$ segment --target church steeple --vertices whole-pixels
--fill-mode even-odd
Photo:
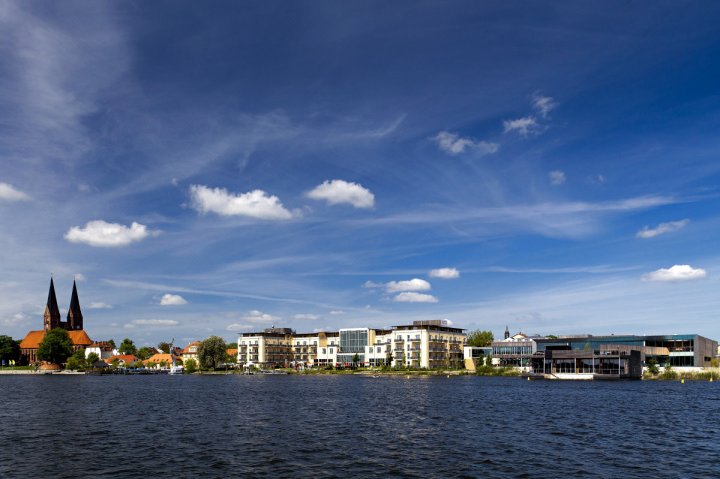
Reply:
[[[48,297],[44,314],[44,329],[47,331],[51,330],[60,326],[60,315],[53,280],[51,275],[51,279]]]
[[[504,335],[504,339],[509,339],[510,335],[510,333],[507,325],[505,331]]]
[[[77,292],[76,283],[74,280],[73,284],[72,295],[67,317],[67,328],[70,330],[83,330],[83,318],[82,313],[80,308],[80,304]]]

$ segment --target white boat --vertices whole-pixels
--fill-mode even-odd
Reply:
[[[181,365],[174,365],[172,366],[171,366],[168,372],[168,374],[184,374],[184,367]]]

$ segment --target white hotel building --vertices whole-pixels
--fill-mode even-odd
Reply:
[[[460,367],[463,363],[463,350],[466,340],[465,330],[448,326],[446,320],[416,321],[411,325],[395,326],[391,329],[351,328],[341,329],[337,332],[326,332],[298,334],[287,328],[271,328],[261,332],[242,333],[238,340],[238,363],[263,367],[286,366],[293,364],[302,364],[308,366],[349,366],[356,362],[363,366],[405,366],[423,368]]]

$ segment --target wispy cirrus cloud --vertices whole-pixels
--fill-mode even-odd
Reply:
[[[95,220],[87,223],[84,227],[74,226],[70,228],[64,236],[66,240],[72,243],[83,243],[95,247],[123,247],[141,241],[150,236],[157,235],[158,232],[149,230],[145,225],[134,222],[129,226],[116,223],[110,223],[103,220]]]
[[[690,220],[688,219],[683,219],[683,220],[661,223],[654,228],[646,226],[636,233],[636,237],[646,239],[655,237],[664,234],[680,230],[689,224]]]
[[[375,196],[370,190],[357,183],[349,182],[338,179],[327,180],[306,193],[306,197],[317,200],[325,200],[329,205],[334,205],[346,203],[358,208],[373,208],[375,203]]]
[[[469,152],[473,152],[482,156],[495,153],[499,150],[500,144],[475,139],[470,137],[461,137],[459,134],[446,131],[442,131],[432,138],[437,144],[439,149],[451,155],[457,155]]]
[[[542,95],[536,93],[533,97],[532,102],[532,106],[538,113],[543,118],[547,118],[549,113],[557,107],[557,102],[551,97]]]
[[[512,120],[507,120],[503,121],[503,129],[505,133],[515,132],[522,137],[526,137],[538,131],[539,126],[536,120],[533,116],[526,116],[528,117],[523,117]]]
[[[556,186],[563,185],[566,181],[566,176],[564,172],[559,170],[549,171],[548,175],[551,185]]]

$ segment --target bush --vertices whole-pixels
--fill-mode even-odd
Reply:
[[[185,372],[191,374],[197,371],[197,362],[193,359],[191,358],[184,362]]]
[[[663,378],[661,379],[672,380],[677,379],[678,375],[672,368],[669,364],[665,367],[665,368],[661,376]]]

